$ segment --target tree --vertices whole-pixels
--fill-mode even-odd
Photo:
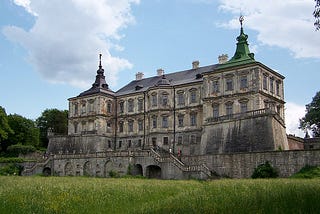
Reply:
[[[0,151],[5,151],[7,147],[7,140],[9,136],[9,134],[13,134],[14,133],[12,129],[10,127],[8,123],[8,118],[4,108],[3,109],[0,105]]]
[[[62,135],[67,134],[68,128],[68,111],[66,110],[50,109],[46,109],[36,121],[37,126],[40,130],[40,138],[41,144],[43,147],[47,147],[49,141],[47,136],[49,131],[53,132],[55,134]]]
[[[305,116],[301,119],[300,120],[300,127],[298,128],[305,130],[309,129],[313,132],[313,136],[316,137],[320,137],[320,90],[319,93],[318,91],[314,97],[313,96],[312,102],[306,105],[306,112]]]
[[[22,116],[15,114],[8,116],[8,123],[13,131],[14,131],[14,134],[9,134],[8,140],[8,144],[11,145],[19,144],[26,145],[30,145],[36,147],[40,146],[39,145],[39,130],[36,126],[35,122]]]
[[[313,14],[315,18],[314,26],[315,26],[317,31],[318,30],[320,29],[320,0],[315,0],[316,3],[314,12],[313,13]]]

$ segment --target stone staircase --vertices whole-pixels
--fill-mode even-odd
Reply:
[[[151,148],[150,151],[150,156],[154,158],[157,163],[171,163],[175,165],[177,167],[183,172],[188,174],[195,173],[199,173],[200,175],[200,179],[209,179],[213,177],[213,173],[212,172],[204,163],[197,165],[187,165],[180,160],[171,153],[161,150],[161,152],[155,151],[155,150]]]
[[[44,162],[37,162],[30,166],[26,165],[25,165],[23,170],[22,173],[23,176],[27,176],[43,173],[43,169],[48,165],[51,160],[51,159],[50,155]]]

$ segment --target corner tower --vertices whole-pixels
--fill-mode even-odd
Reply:
[[[239,20],[241,25],[240,34],[237,38],[236,50],[233,57],[228,61],[219,65],[215,70],[203,73],[204,96],[203,101],[203,135],[201,141],[201,154],[245,152],[262,151],[287,150],[288,146],[284,121],[284,103],[283,76],[270,68],[254,59],[254,54],[249,52],[248,38],[243,29],[243,17],[241,16]]]

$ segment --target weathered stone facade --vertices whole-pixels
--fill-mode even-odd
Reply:
[[[257,152],[263,152],[269,161],[269,154],[276,154],[276,159],[281,159],[281,153],[269,153],[270,151],[289,150],[284,121],[284,77],[270,68],[254,60],[253,54],[249,52],[247,40],[247,36],[241,27],[235,54],[228,62],[225,55],[219,56],[219,64],[200,67],[198,61],[192,62],[192,69],[164,74],[163,69],[158,69],[156,77],[144,78],[142,73],[136,74],[136,79],[116,92],[110,90],[105,80],[104,71],[101,65],[101,57],[96,79],[91,88],[77,96],[69,99],[69,115],[68,136],[51,136],[48,151],[53,174],[62,175],[85,175],[107,177],[114,171],[121,175],[128,173],[168,179],[178,179],[194,177],[201,178],[209,177],[215,173],[232,177],[248,177],[252,169],[263,160]],[[230,160],[236,159],[240,164],[249,164],[250,168],[248,172],[241,171],[237,174],[230,172],[236,164]],[[244,170],[241,165],[239,170]]]

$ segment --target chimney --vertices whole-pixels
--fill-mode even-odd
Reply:
[[[164,75],[164,71],[161,67],[160,69],[157,69],[157,75],[159,76],[163,76]]]
[[[199,68],[199,64],[200,64],[198,60],[194,61],[192,63],[192,69],[195,69]]]
[[[222,64],[227,62],[228,60],[228,55],[227,54],[223,54],[218,56],[219,64]]]
[[[144,75],[142,72],[137,72],[136,75],[136,80],[140,80],[143,79]]]

